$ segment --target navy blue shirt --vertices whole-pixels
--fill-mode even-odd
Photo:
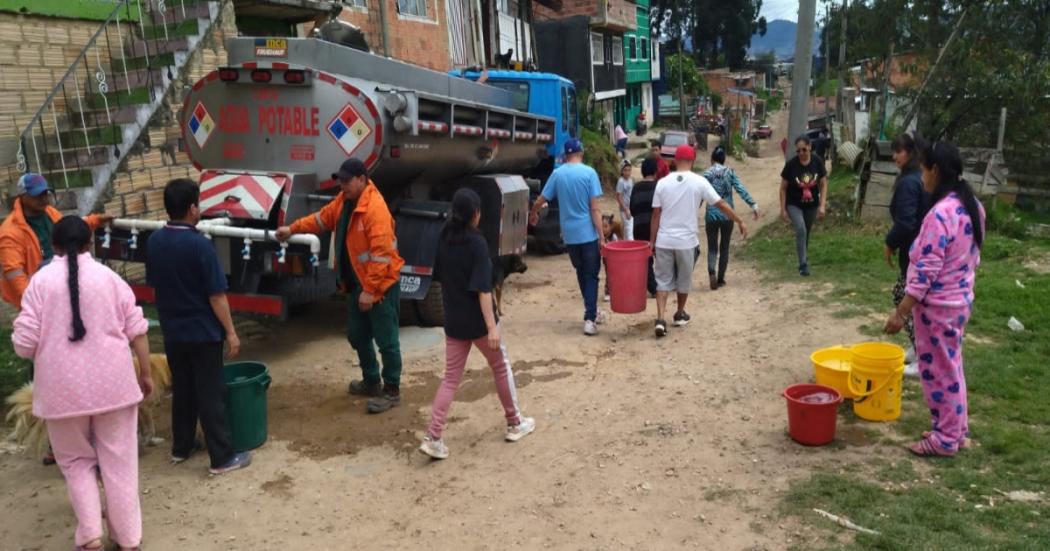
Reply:
[[[224,292],[228,289],[226,278],[213,244],[188,224],[171,222],[164,228],[152,233],[148,241],[147,282],[155,289],[157,306],[163,337],[170,342],[222,342],[225,338],[224,329],[211,308],[210,297]]]

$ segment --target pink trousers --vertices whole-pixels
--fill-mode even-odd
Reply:
[[[103,537],[101,498],[97,481],[97,471],[100,471],[106,497],[107,517],[111,532],[109,537],[123,548],[139,547],[141,538],[141,514],[138,479],[137,405],[98,415],[48,420],[46,426],[56,461],[67,483],[68,492],[78,523],[75,533],[75,545],[83,545]]]
[[[514,426],[520,423],[520,413],[517,403],[516,390],[510,363],[505,346],[502,341],[498,350],[490,349],[486,336],[472,341],[446,337],[446,367],[445,374],[434,400],[428,434],[435,439],[440,439],[446,424],[447,415],[464,373],[466,362],[472,346],[476,346],[486,359],[493,373],[498,396],[503,406],[508,426]]]
[[[931,443],[939,447],[943,454],[954,454],[969,433],[967,388],[964,373],[963,350],[963,335],[971,312],[969,308],[947,308],[917,304],[912,312],[915,318],[915,344],[924,394],[931,414]]]

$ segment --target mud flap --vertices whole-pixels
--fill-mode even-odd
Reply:
[[[400,290],[402,300],[423,300],[432,282],[439,235],[445,223],[450,207],[450,203],[441,201],[406,200],[400,201],[394,213],[396,222],[396,233],[399,253],[406,262],[401,271]]]

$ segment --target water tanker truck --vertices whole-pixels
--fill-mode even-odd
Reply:
[[[229,280],[231,306],[235,311],[286,317],[289,306],[328,297],[336,290],[331,236],[297,236],[284,245],[274,240],[274,229],[320,209],[339,192],[331,175],[346,158],[362,159],[395,217],[398,248],[406,263],[401,274],[402,318],[437,325],[442,321],[440,290],[432,278],[437,236],[448,214],[452,195],[460,188],[474,189],[482,199],[481,227],[494,259],[524,254],[528,232],[539,249],[555,253],[562,247],[556,213],[549,209],[539,226],[527,227],[529,203],[555,165],[563,143],[577,132],[576,97],[572,82],[552,74],[495,70],[483,80],[478,72],[441,73],[315,38],[235,38],[228,40],[228,64],[204,76],[187,94],[180,119],[187,153],[200,172],[202,222],[197,229],[213,240]],[[118,261],[143,262],[148,252],[148,234],[163,225],[156,221],[118,219],[102,232],[99,256]],[[133,287],[140,301],[153,301],[153,289],[137,284]]]

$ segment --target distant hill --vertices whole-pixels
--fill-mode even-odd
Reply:
[[[748,51],[749,55],[756,56],[763,54],[771,50],[775,53],[778,59],[786,59],[794,57],[797,24],[791,21],[783,20],[775,20],[767,23],[767,32],[765,36],[754,35],[751,40],[751,45]],[[813,51],[817,52],[820,46],[819,29],[814,34]]]

